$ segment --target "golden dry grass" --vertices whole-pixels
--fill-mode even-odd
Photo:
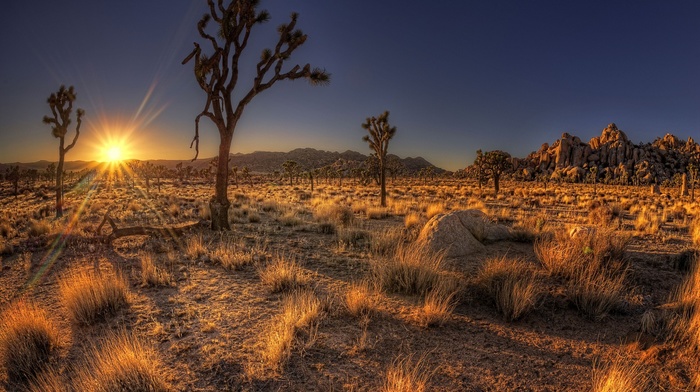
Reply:
[[[225,269],[238,270],[253,262],[253,254],[251,251],[247,251],[243,245],[232,240],[228,239],[220,242],[213,251],[211,256],[214,261],[222,265]]]
[[[351,316],[356,318],[369,316],[377,310],[378,300],[378,294],[369,282],[363,281],[364,282],[354,283],[349,286],[344,296],[346,309]]]
[[[172,280],[172,276],[166,271],[156,264],[156,256],[152,253],[148,252],[143,254],[140,256],[141,272],[141,283],[145,286],[166,286],[170,284]]]
[[[536,277],[531,269],[521,260],[504,256],[486,260],[480,269],[476,277],[477,284],[486,291],[498,310],[507,321],[517,320],[533,309],[537,302],[540,290]]]
[[[400,244],[392,258],[376,260],[373,264],[374,277],[379,286],[390,292],[409,294],[415,294],[424,295],[436,285],[441,277],[444,254],[432,252],[428,247],[421,243]]]
[[[74,389],[77,391],[108,392],[145,391],[154,392],[164,392],[172,390],[166,378],[167,372],[154,349],[132,335],[122,332],[109,337],[98,346],[92,347],[88,353],[84,365],[78,368]]]
[[[261,356],[267,367],[276,370],[283,368],[291,354],[295,339],[300,330],[310,330],[313,325],[319,321],[323,314],[323,308],[321,302],[314,293],[308,290],[300,290],[287,295],[283,298],[282,312],[272,323],[261,337]]]
[[[604,317],[618,306],[623,298],[624,294],[624,289],[625,273],[620,273],[612,275],[594,265],[589,266],[582,266],[572,277],[569,281],[566,289],[568,297],[581,313],[592,319],[600,319]]]
[[[294,290],[307,284],[308,280],[303,273],[303,271],[296,261],[280,255],[276,255],[271,263],[264,267],[259,269],[259,276],[263,284],[269,287],[272,293]]]
[[[185,244],[185,249],[184,249],[186,257],[192,260],[196,260],[201,257],[207,254],[208,250],[203,238],[202,234],[196,234],[186,239]]]
[[[71,272],[59,280],[59,290],[62,302],[69,312],[72,319],[79,324],[91,324],[113,314],[128,303],[128,286],[124,277],[114,272],[97,272],[93,270],[83,269]]]
[[[414,361],[412,355],[395,359],[391,366],[387,369],[385,382],[382,391],[385,392],[423,392],[429,390],[429,383],[433,375],[434,371],[430,371],[427,367],[424,358],[419,359]]]
[[[638,392],[645,391],[648,386],[649,377],[641,363],[624,359],[623,355],[617,355],[611,362],[604,366],[598,364],[594,364],[593,373],[593,392]]]
[[[48,366],[52,359],[56,357],[59,345],[59,331],[49,319],[47,313],[33,304],[22,301],[13,304],[3,313],[0,322],[0,363],[7,373],[7,377],[11,383],[25,383],[33,378]]]
[[[444,281],[442,283],[428,292],[425,296],[423,303],[418,313],[418,318],[419,324],[426,327],[441,326],[449,321],[457,304],[457,297],[458,291],[454,285]]]

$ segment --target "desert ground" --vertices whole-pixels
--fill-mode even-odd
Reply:
[[[72,184],[66,194],[66,217],[53,219],[53,190],[48,184],[23,187],[16,198],[6,183],[0,193],[0,305],[1,387],[8,390],[299,391],[480,391],[699,390],[700,308],[700,273],[696,260],[700,204],[667,187],[655,194],[645,187],[568,184],[502,181],[500,194],[471,180],[444,179],[388,181],[388,207],[379,207],[379,187],[344,181],[294,184],[259,179],[256,183],[229,187],[231,232],[211,232],[207,223],[211,183],[167,181],[160,187],[98,181],[91,184]],[[497,242],[475,236],[485,247],[457,258],[429,249],[420,233],[427,221],[468,208],[485,213],[487,223],[507,226],[511,237]],[[42,330],[47,340],[39,359],[17,360],[30,348],[12,343],[27,324]],[[110,239],[110,224],[97,231],[107,211],[117,227],[187,228]]]

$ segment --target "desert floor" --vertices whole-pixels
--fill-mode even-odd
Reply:
[[[47,185],[31,185],[13,197],[7,184],[0,192],[0,312],[5,312],[21,300],[43,308],[60,333],[60,348],[46,375],[60,385],[77,385],[82,370],[96,360],[90,354],[118,334],[129,334],[145,344],[156,371],[174,391],[257,390],[401,390],[397,382],[417,378],[407,390],[485,391],[524,390],[541,391],[590,390],[616,366],[641,374],[648,390],[691,390],[700,386],[697,345],[678,329],[673,294],[693,268],[693,229],[700,207],[688,197],[680,198],[678,189],[664,189],[653,195],[647,187],[600,186],[563,184],[503,182],[500,195],[467,180],[398,180],[388,184],[388,208],[379,208],[378,186],[320,181],[312,193],[309,184],[263,183],[230,186],[232,232],[210,232],[206,223],[212,184],[166,182],[161,188],[100,183],[73,187],[66,193],[67,216],[57,221],[52,216],[53,190]],[[518,232],[511,240],[486,243],[485,250],[464,257],[446,258],[436,267],[441,281],[449,282],[444,310],[430,308],[428,291],[398,291],[380,278],[382,266],[403,252],[414,252],[422,226],[433,216],[465,209],[480,209],[492,220]],[[614,262],[622,266],[622,287],[609,310],[593,315],[583,312],[572,297],[567,278],[548,269],[534,251],[546,238],[564,238],[573,226],[586,226],[623,240],[624,246]],[[122,276],[127,280],[127,304],[93,322],[81,323],[72,316],[59,283],[81,270]],[[484,263],[497,258],[515,259],[533,279],[534,298],[522,316],[509,320],[497,306],[482,272]],[[139,235],[102,243],[96,231],[108,209],[118,226],[174,226],[205,221],[175,236]],[[318,307],[308,319],[285,320],[285,308],[295,294],[306,293]],[[270,274],[286,265],[292,282],[282,283]],[[0,388],[16,388],[0,367]],[[352,310],[353,297],[365,304],[361,310]]]

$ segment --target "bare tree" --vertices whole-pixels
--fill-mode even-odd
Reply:
[[[71,145],[65,146],[65,138],[71,121],[70,117],[72,113],[73,103],[76,99],[76,94],[72,85],[67,89],[62,85],[57,92],[50,95],[47,101],[50,107],[53,117],[44,116],[43,122],[51,126],[53,136],[59,139],[59,158],[57,167],[56,184],[56,217],[59,218],[63,216],[63,175],[62,177],[65,154],[75,146],[80,133],[80,128],[84,110],[79,108],[76,112],[76,132]]]
[[[258,11],[259,0],[229,0],[226,6],[223,0],[207,0],[209,10],[197,24],[198,33],[211,48],[211,53],[205,54],[199,44],[195,43],[195,49],[182,61],[183,65],[194,58],[194,73],[199,86],[206,94],[206,100],[203,111],[195,118],[195,135],[191,145],[196,144],[197,157],[199,150],[199,120],[203,117],[209,118],[217,127],[220,137],[215,193],[210,203],[213,230],[230,230],[228,211],[230,204],[227,194],[228,180],[228,162],[233,134],[246,106],[258,94],[268,89],[278,81],[305,78],[313,85],[327,84],[330,80],[330,75],[324,70],[313,68],[308,64],[303,67],[297,64],[284,73],[283,67],[294,51],[306,41],[307,37],[302,31],[296,28],[298,14],[292,12],[289,23],[278,26],[279,39],[273,49],[264,49],[255,67],[255,75],[252,86],[237,103],[232,96],[238,86],[239,76],[239,61],[246,48],[253,27],[269,20],[270,16],[266,10]],[[206,27],[212,19],[218,27],[213,35]]]
[[[367,142],[376,155],[379,163],[379,169],[381,196],[381,206],[386,208],[386,175],[387,155],[389,140],[393,137],[396,132],[396,127],[390,127],[388,119],[390,112],[386,111],[377,117],[368,117],[362,127],[368,131],[369,135],[364,135],[363,140]]]

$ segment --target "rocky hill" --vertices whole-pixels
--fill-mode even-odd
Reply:
[[[700,146],[690,137],[686,142],[668,133],[662,138],[658,138],[652,143],[636,144],[629,140],[626,134],[613,123],[603,129],[600,137],[593,137],[588,143],[581,141],[579,137],[564,133],[561,138],[550,145],[546,143],[537,151],[522,159],[513,158],[513,173],[526,179],[532,179],[542,175],[548,175],[552,180],[581,181],[592,172],[596,172],[599,179],[620,183],[632,183],[647,184],[656,182],[660,184],[671,179],[678,173],[686,173],[692,156],[700,156]]]
[[[306,170],[330,166],[334,166],[348,170],[362,166],[368,156],[355,151],[333,152],[318,150],[311,148],[300,148],[287,152],[270,152],[260,151],[244,154],[231,154],[231,164],[241,168],[246,166],[254,173],[268,173],[276,171],[282,171],[282,164],[288,160],[296,161],[302,169]],[[412,175],[424,168],[432,167],[435,173],[441,173],[445,171],[433,165],[422,157],[408,158],[402,158],[389,154],[402,163],[406,173]],[[208,167],[214,157],[199,159],[194,162],[187,160],[149,160],[155,165],[162,165],[173,170],[178,163],[200,169]],[[39,161],[30,163],[22,163],[0,164],[0,174],[10,167],[18,164],[22,170],[33,169],[44,170],[52,162],[46,161]],[[85,169],[99,168],[102,164],[92,161],[88,162],[82,161],[66,161],[65,165],[66,171],[79,171]]]

